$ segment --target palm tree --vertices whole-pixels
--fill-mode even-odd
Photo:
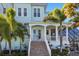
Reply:
[[[11,40],[12,38],[16,38],[18,36],[20,39],[20,52],[22,50],[21,45],[24,40],[24,33],[28,31],[22,27],[24,26],[22,24],[17,22],[17,20],[16,22],[14,18],[15,16],[15,12],[13,8],[8,8],[6,11],[6,16],[7,14],[6,19],[7,23],[9,24],[10,32],[10,37],[12,37],[8,40],[9,44],[9,49],[10,47],[9,52],[10,56],[11,54]]]
[[[9,30],[10,33],[9,34],[10,39],[8,40],[7,40],[9,44],[9,55],[11,55],[11,40],[14,35],[14,32],[17,27],[15,19],[14,20],[15,14],[15,10],[12,8],[8,8],[6,11],[6,20],[9,25],[10,32]]]
[[[1,35],[0,44],[0,52],[1,50],[1,39],[4,39],[2,38],[9,40],[10,39],[9,34],[9,32],[10,28],[9,30],[9,25],[6,21],[6,20],[4,16],[0,14],[0,37]],[[6,29],[7,29],[7,30],[6,31]]]
[[[65,3],[62,9],[62,11],[68,19],[69,18],[70,18],[76,15],[77,14],[76,11],[77,7],[78,9],[79,4],[77,3]]]
[[[43,20],[46,21],[56,22],[60,23],[60,50],[62,53],[62,24],[63,22],[66,18],[63,12],[60,12],[62,11],[58,9],[54,9],[53,11],[48,14],[48,16]]]
[[[2,24],[4,21],[4,17],[0,14],[0,55],[2,51],[1,50],[2,50],[1,45],[1,44],[2,38],[1,40],[2,36]]]
[[[16,36],[20,38],[20,52],[22,52],[22,42],[24,42],[24,35],[26,34],[24,34],[26,31],[27,30],[23,28],[23,24],[17,22],[17,29],[15,30]]]
[[[72,29],[78,27],[79,25],[79,12],[77,10],[79,7],[79,3],[68,3],[64,4],[64,5],[62,9],[63,12],[67,18],[73,18],[69,20],[71,21],[69,22],[76,22],[72,24]],[[75,48],[74,45],[74,40],[72,41],[73,43],[73,48]]]
[[[11,55],[11,40],[12,38],[16,38],[16,33],[18,37],[19,36],[21,38],[20,43],[20,47],[21,49],[21,44],[24,39],[24,33],[26,30],[22,28],[22,24],[15,21],[14,16],[15,18],[15,10],[12,8],[8,8],[6,11],[6,17],[5,17],[2,15],[0,15],[0,35],[2,40],[2,38],[3,38],[7,40],[9,44],[9,55]],[[2,45],[0,44],[0,52],[1,50],[1,46]],[[0,42],[1,43],[1,40],[0,41]],[[6,31],[6,29],[7,29],[7,30]],[[22,40],[22,41],[21,42],[21,40]]]
[[[1,34],[2,30],[1,31],[2,27],[1,27],[0,28],[0,55],[2,51],[1,43],[3,39]],[[5,19],[3,15],[0,14],[0,26],[3,26],[1,24],[1,22]],[[1,2],[2,7],[4,8],[3,4]]]

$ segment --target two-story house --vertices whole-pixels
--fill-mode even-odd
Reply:
[[[13,3],[15,4],[11,3],[13,4],[9,3],[5,3],[7,4],[0,4],[0,13],[4,15],[5,15],[5,11],[6,9],[11,7],[12,9],[13,7],[16,12],[15,20],[24,24],[28,24],[26,23],[30,24],[28,25],[28,29],[30,36],[28,39],[25,35],[25,40],[23,44],[26,44],[28,47],[28,55],[31,55],[33,53],[32,50],[34,51],[34,48],[37,48],[38,51],[40,49],[40,45],[42,49],[40,50],[45,49],[47,48],[48,54],[51,55],[51,51],[50,47],[51,45],[51,48],[55,48],[60,45],[60,42],[59,29],[60,24],[56,23],[52,22],[54,23],[50,22],[46,23],[48,22],[43,22],[44,17],[47,16],[47,10],[46,12],[47,4],[48,3]],[[63,24],[63,27],[64,25],[66,29],[66,33],[64,37],[63,35],[63,45],[69,45],[68,36],[68,25],[67,24]],[[12,49],[14,50],[15,49],[19,49],[20,45],[19,40],[15,41],[16,40],[12,40]],[[4,39],[2,42],[2,49],[6,48],[5,47],[6,44],[7,46],[7,50],[8,48],[8,44]],[[39,48],[36,47],[39,46]],[[46,47],[46,48],[43,47],[47,46]]]

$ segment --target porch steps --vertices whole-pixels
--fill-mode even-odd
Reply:
[[[49,55],[45,42],[41,41],[32,41],[31,43],[30,56],[49,56]]]

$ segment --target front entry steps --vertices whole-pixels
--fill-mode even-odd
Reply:
[[[46,45],[44,41],[32,41],[31,44],[30,52],[30,56],[49,56],[49,55]]]

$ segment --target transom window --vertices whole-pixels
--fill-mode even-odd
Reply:
[[[27,8],[24,8],[24,16],[27,16]]]
[[[40,17],[40,8],[34,8],[34,17]]]
[[[21,16],[21,8],[18,8],[18,16]]]

